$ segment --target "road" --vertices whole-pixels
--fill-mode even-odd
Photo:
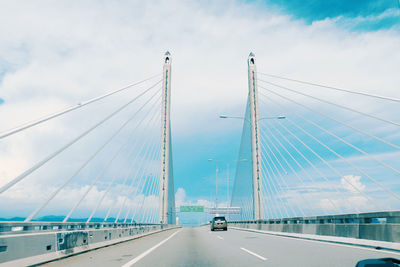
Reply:
[[[98,267],[105,266],[188,266],[280,266],[313,267],[330,266],[335,267],[354,266],[360,259],[390,257],[400,258],[400,253],[345,245],[275,236],[231,229],[226,232],[219,231],[211,232],[208,227],[199,227],[197,228],[185,228],[170,230],[116,245],[93,251],[43,265],[44,266],[94,266]]]

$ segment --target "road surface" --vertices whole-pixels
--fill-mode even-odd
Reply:
[[[219,231],[211,232],[208,227],[199,227],[197,228],[183,228],[166,231],[116,245],[93,251],[43,265],[44,266],[121,266],[125,267],[130,266],[212,266],[280,266],[313,267],[330,266],[335,267],[354,266],[360,260],[368,258],[374,258],[391,257],[400,258],[400,253],[345,245],[275,236],[231,229],[226,232]]]

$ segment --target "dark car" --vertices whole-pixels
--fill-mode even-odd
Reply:
[[[227,222],[225,218],[226,217],[214,217],[212,221],[211,222],[211,231],[218,229],[222,230],[227,231]]]

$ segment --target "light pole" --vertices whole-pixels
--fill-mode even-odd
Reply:
[[[228,208],[230,207],[229,196],[229,170],[230,166],[229,162],[225,162],[227,161],[219,160],[215,160],[211,158],[209,158],[208,161],[211,162],[217,162],[226,163],[227,173],[227,213],[229,218],[229,213]],[[241,160],[237,160],[229,161],[232,162],[240,162],[247,161],[247,159],[239,159]],[[216,196],[217,194],[217,187],[216,189]],[[217,185],[217,179],[216,181],[216,187]],[[217,200],[217,197],[216,198]]]
[[[215,208],[217,208],[218,204],[218,165],[216,165],[216,173],[215,175],[216,179],[215,183],[216,187],[215,202]],[[208,160],[209,162],[214,161],[213,159],[209,158]]]
[[[247,119],[243,117],[235,116],[220,115],[219,118],[226,119],[236,119],[247,120]],[[257,120],[259,121],[267,119],[284,119],[287,117],[285,116],[279,115],[281,116],[267,117],[263,117]]]

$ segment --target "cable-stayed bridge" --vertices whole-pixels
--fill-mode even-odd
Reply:
[[[34,157],[34,163],[17,173],[6,169],[14,166],[0,166],[8,174],[0,184],[0,217],[10,218],[0,223],[0,265],[21,266],[37,264],[79,266],[247,266],[251,264],[263,266],[320,266],[328,260],[330,266],[354,266],[357,261],[368,258],[397,257],[400,250],[400,185],[397,181],[400,172],[399,165],[398,124],[381,106],[388,110],[398,110],[400,99],[279,76],[257,71],[255,54],[251,53],[248,58],[248,96],[243,116],[220,115],[220,119],[237,119],[243,126],[230,207],[215,206],[208,208],[229,218],[229,232],[211,233],[207,224],[197,228],[180,228],[176,221],[171,139],[170,107],[171,99],[171,56],[168,51],[164,56],[162,73],[61,110],[0,133],[1,142],[17,142],[20,135],[43,135],[42,149]],[[21,192],[26,195],[23,209],[15,210],[13,202]],[[47,125],[58,138],[51,137],[44,129]],[[47,216],[61,210],[64,216]],[[58,129],[64,125],[72,127]],[[63,119],[64,124],[56,124]]]

